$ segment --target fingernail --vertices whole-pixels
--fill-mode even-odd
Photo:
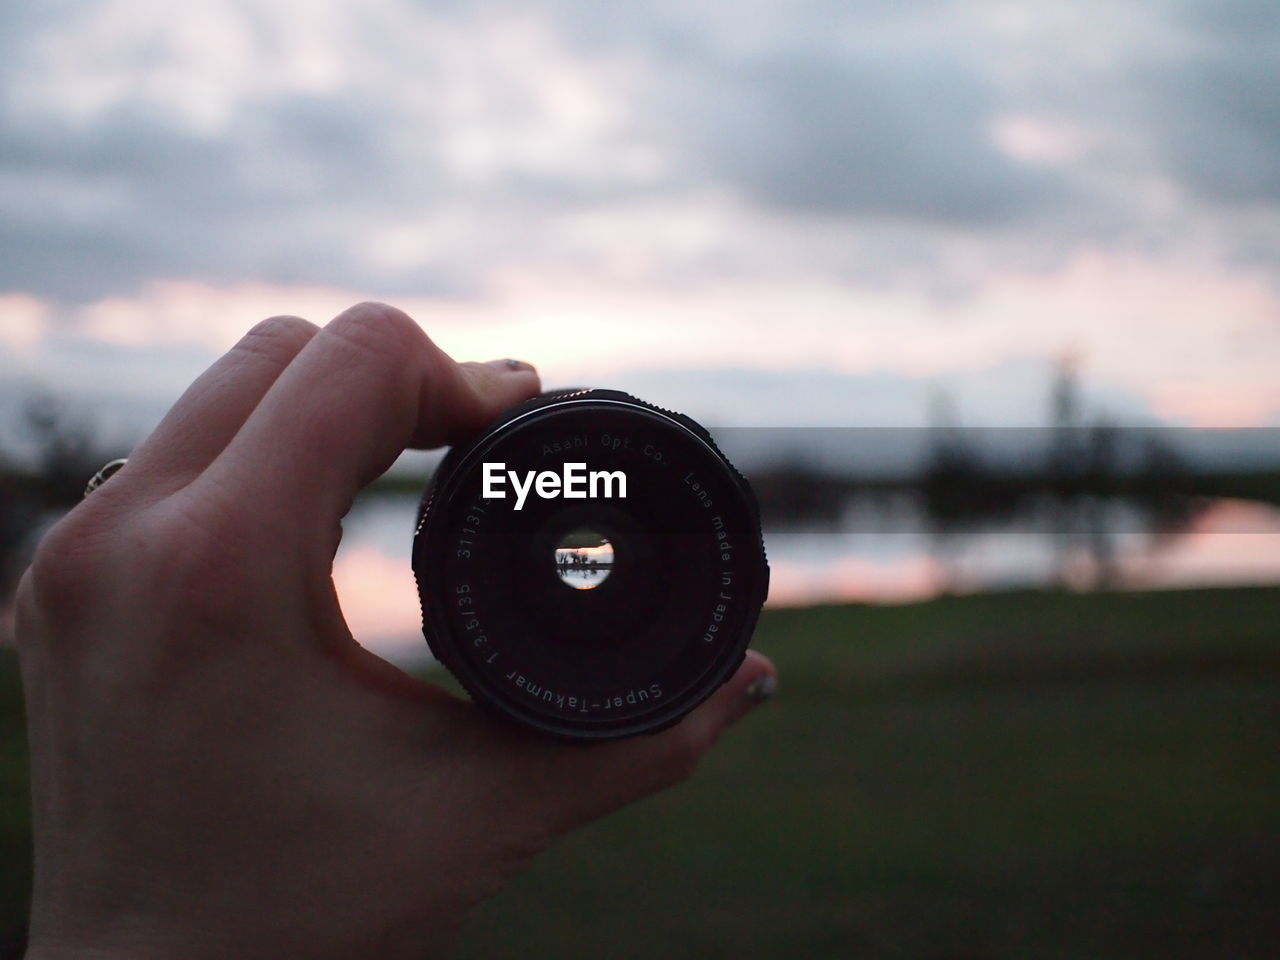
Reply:
[[[512,372],[523,371],[536,372],[535,367],[531,364],[524,361],[509,358],[487,361],[486,366],[494,367],[504,372]]]
[[[777,687],[777,677],[772,674],[764,674],[751,684],[746,691],[746,695],[749,700],[757,704],[765,702],[775,694]]]

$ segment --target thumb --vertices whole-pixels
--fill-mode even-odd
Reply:
[[[548,836],[554,836],[688,779],[721,734],[771,696],[776,688],[776,670],[770,659],[751,650],[737,672],[710,698],[673,727],[661,733],[587,747],[552,743],[539,751],[529,751],[527,742],[521,760],[522,791],[531,802],[529,808],[546,812]],[[531,786],[538,795],[530,796]]]
[[[442,440],[451,444],[463,439],[492,420],[509,407],[536,394],[541,386],[535,367],[527,362],[511,359],[497,359],[482,363],[472,362],[459,363],[444,370],[452,376],[452,382],[443,385],[448,394],[448,405],[452,415],[442,435],[434,432],[438,427],[427,427],[424,437],[420,431],[414,445],[435,446]]]

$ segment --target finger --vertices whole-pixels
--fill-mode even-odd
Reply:
[[[513,363],[458,364],[436,346],[407,314],[383,304],[360,304],[345,311],[320,331],[281,375],[208,471],[211,482],[273,515],[288,507],[291,516],[307,515],[316,520],[332,520],[344,515],[358,490],[386,470],[406,446],[437,446],[476,430],[512,404],[538,393],[538,376],[530,365]]]
[[[766,656],[750,650],[741,667],[713,696],[671,729],[653,736],[644,736],[590,748],[554,744],[532,751],[526,745],[515,765],[526,795],[531,788],[539,794],[533,803],[546,811],[552,834],[562,832],[687,779],[723,732],[771,696],[776,688],[776,668]]]
[[[229,351],[220,358],[188,388],[146,440],[131,454],[127,467],[130,483],[163,494],[181,488],[207,467],[227,445],[282,372],[319,330],[314,324],[294,316],[274,316],[257,324]]]

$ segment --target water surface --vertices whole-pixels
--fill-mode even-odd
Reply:
[[[1244,584],[1280,583],[1280,510],[1263,504],[1234,500],[1211,500],[1174,528],[1153,524],[1137,509],[1122,502],[1086,504],[1067,513],[1053,509],[957,529],[940,530],[909,498],[850,502],[835,522],[818,529],[771,529],[764,535],[772,573],[769,605],[795,605],[832,601],[905,602],[942,594],[1063,584],[1075,589],[1147,589]],[[344,537],[335,565],[335,580],[343,608],[357,638],[386,657],[403,662],[418,662],[425,654],[415,583],[409,565],[416,500],[384,496],[360,503],[344,523]],[[584,586],[599,574],[583,574]]]

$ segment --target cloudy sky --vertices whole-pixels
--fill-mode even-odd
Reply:
[[[298,0],[277,3],[18,0],[0,5],[0,402],[10,403],[38,381],[126,424],[145,423],[257,318],[286,311],[322,322],[353,301],[370,297],[400,304],[457,357],[523,356],[550,382],[622,386],[724,423],[919,423],[932,388],[952,390],[968,422],[1039,422],[1052,358],[1077,356],[1093,401],[1122,420],[1208,425],[1280,425],[1280,5],[1271,0],[981,0],[947,3],[876,0],[657,0],[651,3]]]

